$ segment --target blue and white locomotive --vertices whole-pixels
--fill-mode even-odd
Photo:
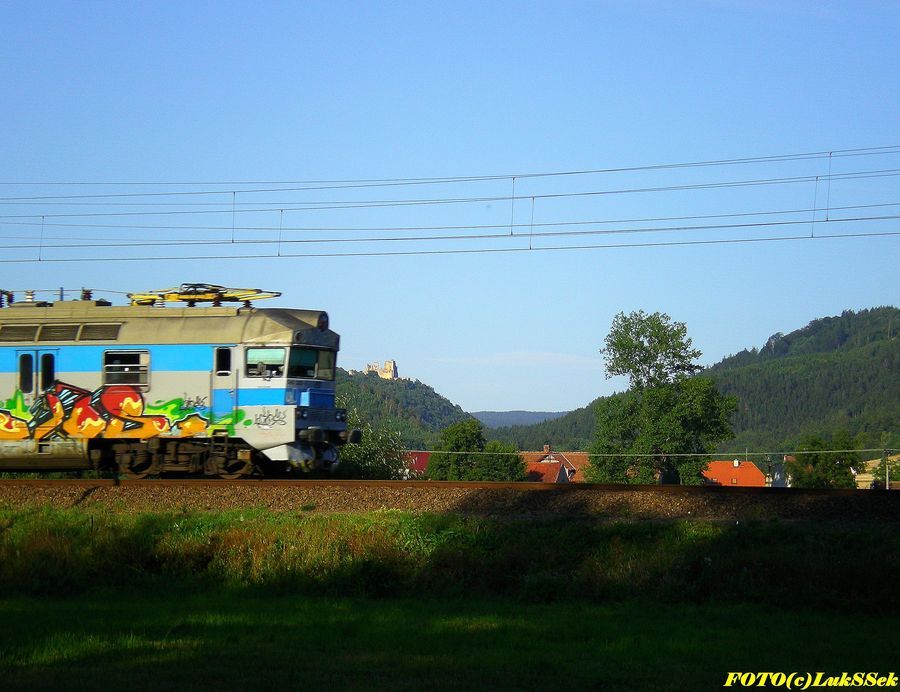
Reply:
[[[48,470],[113,469],[129,478],[171,472],[206,474],[229,478],[294,469],[332,469],[338,462],[338,447],[360,439],[359,430],[348,430],[345,410],[335,407],[335,377],[339,335],[329,329],[329,316],[323,311],[252,307],[252,300],[280,295],[253,289],[232,289],[206,284],[185,284],[177,288],[130,295],[131,306],[114,306],[83,292],[82,299],[47,303],[28,298],[17,303],[9,292],[0,292],[0,470]]]

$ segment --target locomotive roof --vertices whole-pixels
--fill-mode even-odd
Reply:
[[[113,306],[92,300],[76,300],[51,303],[15,303],[0,310],[0,343],[35,343],[107,342],[131,344],[214,343],[301,343],[337,349],[339,336],[327,328],[328,318],[324,311],[280,308],[214,307],[187,307]]]

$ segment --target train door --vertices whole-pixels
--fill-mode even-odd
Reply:
[[[231,347],[216,347],[213,356],[214,361],[212,371],[212,404],[211,411],[213,418],[213,423],[226,417],[232,417],[236,406],[237,366],[234,351]]]
[[[17,373],[17,387],[22,394],[24,403],[30,407],[41,393],[51,387],[56,379],[56,372],[58,349],[16,349]]]

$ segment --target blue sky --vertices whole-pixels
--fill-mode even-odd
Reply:
[[[894,232],[896,206],[836,209],[900,203],[900,179],[894,175],[848,179],[845,174],[900,169],[900,150],[782,162],[518,179],[511,203],[512,180],[309,191],[251,192],[271,185],[242,183],[465,177],[607,169],[900,145],[900,6],[895,2],[724,2],[230,3],[5,2],[0,7],[0,126],[0,234],[7,242],[7,262],[0,264],[0,288],[143,290],[197,281],[283,291],[278,305],[326,309],[342,339],[341,365],[359,369],[371,360],[397,359],[401,375],[420,379],[466,409],[567,410],[624,385],[605,378],[599,349],[617,311],[661,310],[686,323],[704,364],[840,311],[897,303],[900,236],[644,247],[542,250],[551,246],[727,240],[781,236]],[[778,220],[811,220],[813,206],[818,224],[608,235],[525,238],[536,230],[637,229],[628,219],[746,213],[734,223],[759,221],[761,212],[794,211]],[[171,205],[138,207],[135,199],[9,201],[10,197],[147,192],[218,191],[216,196],[140,198]],[[494,233],[512,220],[517,238],[337,243],[337,238]],[[795,183],[573,197],[571,193],[713,184],[788,177],[805,178]],[[501,198],[455,204],[345,208],[348,201]],[[168,244],[159,248],[51,248],[75,238],[98,245],[151,240]],[[478,253],[345,256],[347,252],[452,249],[504,250]],[[269,244],[178,246],[185,239],[231,240],[265,237]],[[97,261],[124,256],[195,257],[190,260]],[[328,242],[275,246],[279,223],[285,240],[318,239]],[[645,222],[643,228],[708,223],[694,220]],[[274,255],[342,255],[213,259],[209,256]],[[133,216],[57,216],[117,211]],[[173,206],[178,198],[210,205]],[[160,209],[180,214],[135,215]],[[841,216],[865,221],[830,223]],[[305,206],[344,207],[296,211]]]

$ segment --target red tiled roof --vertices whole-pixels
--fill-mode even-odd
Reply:
[[[750,461],[740,461],[736,467],[733,461],[718,460],[710,462],[707,468],[702,474],[709,482],[716,485],[746,487],[765,487],[766,483],[764,474]]]
[[[556,482],[560,472],[561,465],[574,472],[569,477],[570,482],[585,482],[584,471],[589,462],[589,455],[585,452],[542,452],[521,452],[520,455],[526,466],[526,476],[528,481],[549,482]],[[408,462],[407,467],[413,475],[424,475],[426,471],[431,452],[427,451],[412,451],[407,453]]]
[[[430,458],[430,452],[426,451],[414,451],[410,452],[407,452],[408,463],[407,467],[409,471],[415,474],[424,475]]]
[[[575,474],[570,480],[573,482],[585,482],[584,470],[589,463],[589,454],[586,452],[560,452],[552,451],[526,452],[522,452],[521,455],[529,471],[531,470],[533,464],[558,465],[561,463],[566,463],[575,470]]]
[[[526,480],[534,482],[539,482],[552,483],[561,482],[560,477],[561,469],[565,468],[562,462],[542,462],[538,461],[536,462],[526,463]]]

